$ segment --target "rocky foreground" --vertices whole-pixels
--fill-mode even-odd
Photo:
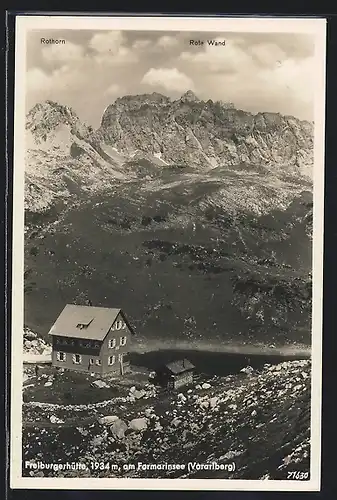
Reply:
[[[311,364],[310,360],[284,362],[277,365],[266,365],[258,372],[247,366],[238,374],[207,379],[200,375],[193,386],[177,394],[169,394],[149,383],[123,387],[118,397],[90,404],[53,404],[34,401],[29,397],[23,407],[23,459],[30,462],[23,470],[23,476],[82,477],[208,478],[259,479],[286,479],[289,471],[303,472],[303,479],[309,479],[310,433],[310,382]],[[76,463],[77,470],[52,470],[32,467],[39,463]],[[52,375],[43,375],[51,392],[59,390],[65,373],[54,380]],[[105,381],[99,390],[105,391],[113,388],[114,382]]]
[[[24,328],[23,337],[23,352],[25,357],[31,356],[44,355],[51,355],[51,345],[38,335],[34,332],[28,328]]]

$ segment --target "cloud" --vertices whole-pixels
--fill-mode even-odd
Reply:
[[[314,58],[307,58],[300,60],[287,59],[270,66],[261,66],[257,64],[242,68],[238,71],[229,73],[221,72],[210,75],[206,72],[196,75],[198,87],[198,94],[200,98],[205,99],[210,98],[227,102],[233,102],[237,108],[250,111],[254,113],[267,111],[274,112],[279,112],[286,115],[293,115],[303,119],[311,120],[313,111],[314,85],[313,75],[315,70]]]
[[[124,46],[126,39],[122,32],[118,31],[109,31],[111,32],[96,33],[90,40],[88,45],[90,49],[94,51],[93,61],[101,65],[113,65],[127,63],[136,62],[137,58],[136,54]]]
[[[105,94],[113,95],[119,92],[120,90],[120,89],[119,85],[115,84],[112,84],[106,89]]]
[[[167,53],[179,46],[179,42],[176,37],[164,35],[158,38],[146,39],[140,39],[134,41],[131,47],[132,50],[141,54],[148,54],[153,53],[156,58],[158,54]]]
[[[125,65],[123,64],[137,63],[138,59],[137,55],[132,51],[125,47],[121,47],[114,53],[110,52],[104,53],[98,53],[93,57],[93,61],[99,65],[106,66]]]
[[[80,46],[70,42],[65,43],[67,44],[53,45],[49,46],[42,49],[42,56],[45,61],[50,62],[55,62],[76,61],[80,60],[84,55],[84,49]]]
[[[176,91],[181,92],[190,89],[194,89],[194,85],[192,80],[188,76],[181,72],[176,68],[151,68],[143,77],[141,81],[142,84],[146,84],[152,86],[159,86],[169,91]]]
[[[313,102],[314,94],[314,81],[313,74],[315,66],[314,58],[309,57],[300,61],[291,59],[287,59],[274,68],[266,69],[260,72],[258,76],[261,83],[261,87],[266,89],[275,88],[279,90],[280,95],[286,95],[295,101],[309,104]]]
[[[89,47],[95,51],[102,54],[106,53],[110,53],[114,54],[118,52],[120,48],[125,42],[125,37],[121,31],[109,31],[111,32],[97,33],[93,36],[89,42]]]
[[[65,64],[48,74],[40,68],[36,67],[29,70],[26,77],[27,79],[26,83],[28,91],[39,92],[42,96],[51,92],[65,92],[83,88],[83,73],[75,66]]]
[[[314,56],[315,44],[314,38],[312,35],[304,34],[300,34],[290,33],[286,34],[282,33],[275,33],[273,34],[269,34],[269,42],[275,44],[285,53],[287,58],[296,59],[302,59]]]
[[[206,45],[205,49],[197,52],[184,52],[180,54],[179,59],[183,62],[199,66],[203,71],[220,72],[228,73],[237,71],[241,68],[251,64],[251,57],[243,50],[239,46],[234,40],[228,40],[225,46]],[[219,39],[219,41],[223,41],[223,38]]]
[[[186,44],[186,37],[179,39],[179,34],[165,33],[122,33],[118,31],[94,31],[79,30],[78,36],[72,38],[65,32],[58,33],[58,37],[67,39],[67,45],[41,46],[38,37],[30,40],[27,50],[29,61],[27,75],[27,103],[33,104],[44,99],[50,99],[73,106],[79,115],[96,126],[100,121],[102,109],[113,99],[124,94],[139,94],[149,90],[156,90],[173,98],[189,89],[195,91],[200,98],[233,102],[236,107],[254,112],[263,111],[276,111],[312,120],[313,85],[315,68],[311,50],[312,40],[307,38],[299,39],[297,35],[241,33],[206,35],[209,39],[217,37],[226,39],[226,46],[213,46],[193,47]],[[90,100],[85,99],[87,95],[91,96]],[[178,50],[184,51],[179,55]]]
[[[287,44],[280,45],[269,40],[264,41],[260,39],[249,45],[244,37],[234,37],[226,40],[226,45],[222,47],[210,46],[206,45],[203,50],[184,52],[179,56],[180,67],[184,67],[187,74],[192,70],[198,84],[199,92],[205,99],[207,95],[214,98],[232,101],[239,107],[256,111],[279,111],[286,114],[305,114],[305,109],[310,110],[314,95],[313,82],[314,61],[313,57],[298,58],[289,56],[290,39],[288,42],[288,53],[283,49]]]
[[[49,76],[40,68],[34,67],[27,72],[26,79],[27,91],[39,91],[50,87],[51,80]]]
[[[249,52],[253,57],[258,64],[265,67],[272,67],[279,64],[287,58],[285,53],[278,45],[270,43],[263,44],[257,44],[250,47]]]
[[[245,33],[240,35],[231,33],[226,35],[226,41],[232,40],[244,50],[248,52],[251,48],[255,48],[257,46],[272,46],[276,47],[284,53],[286,58],[297,59],[301,59],[313,56],[314,52],[314,38],[312,35],[296,33],[259,33]]]
[[[159,47],[168,49],[169,48],[175,47],[177,46],[179,42],[178,41],[175,37],[169,36],[163,36],[158,39],[157,44]]]
[[[132,48],[136,50],[142,50],[148,48],[151,44],[152,42],[149,40],[146,39],[142,40],[137,40],[133,43]]]

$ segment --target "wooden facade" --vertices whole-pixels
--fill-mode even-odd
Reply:
[[[122,310],[85,306],[67,305],[49,332],[52,337],[52,366],[72,370],[103,375],[107,373],[117,372],[122,375],[128,368],[129,363],[127,357],[133,332]]]
[[[176,390],[182,387],[189,385],[193,383],[193,377],[195,366],[188,360],[184,359],[176,361],[167,364],[159,370],[157,374],[159,382],[169,390]]]

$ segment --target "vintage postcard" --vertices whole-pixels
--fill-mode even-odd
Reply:
[[[50,16],[16,17],[13,279],[10,468],[12,488],[55,489],[288,490],[313,491],[320,490],[321,378],[325,81],[325,19]]]

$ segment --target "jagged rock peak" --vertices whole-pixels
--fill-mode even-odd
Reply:
[[[26,124],[26,128],[31,128],[37,126],[39,127],[43,126],[54,127],[62,123],[72,125],[79,121],[78,117],[71,107],[58,104],[58,103],[51,100],[47,100],[42,103],[37,103],[29,112],[27,116]]]
[[[104,142],[126,155],[139,151],[143,154],[161,154],[161,159],[168,164],[186,164],[206,168],[229,164],[261,164],[261,154],[265,165],[287,165],[294,170],[309,172],[312,166],[313,138],[310,126],[294,118],[287,118],[278,113],[253,113],[234,108],[230,102],[226,104],[208,99],[207,101],[199,100],[191,89],[174,101],[158,93],[124,97],[109,106],[104,112],[99,130],[100,136]]]
[[[235,107],[234,103],[221,100],[219,100],[215,102],[219,104],[219,105],[225,109],[235,109]]]
[[[198,101],[200,100],[195,94],[192,90],[188,90],[181,96],[180,100],[189,101]]]
[[[32,114],[35,112],[39,112],[43,111],[48,112],[57,112],[65,116],[70,116],[77,119],[77,115],[71,107],[64,105],[62,105],[54,101],[50,100],[45,100],[44,102],[40,103],[38,103],[30,110],[28,114]]]

